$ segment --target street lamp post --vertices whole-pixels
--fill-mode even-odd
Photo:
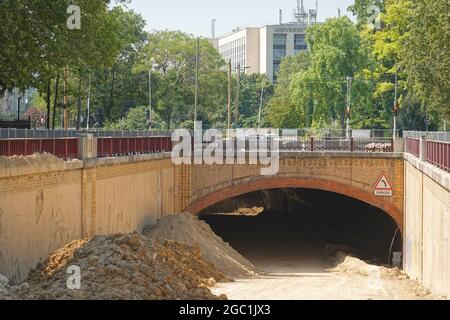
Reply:
[[[260,100],[260,103],[258,117],[258,130],[260,129],[261,123],[262,110],[264,94],[264,88],[265,90],[264,84],[262,84]]]
[[[150,68],[148,73],[149,79],[149,125],[151,131],[152,129],[152,120],[153,122],[152,113],[152,77],[151,70]]]
[[[194,112],[194,131],[196,128],[196,124],[198,119],[197,115],[198,101],[198,94],[199,84],[198,80],[199,74],[199,65],[200,45],[200,38],[197,38],[196,47],[196,56],[195,60],[196,64],[195,73],[195,93]]]
[[[237,72],[237,88],[236,95],[235,100],[236,98],[235,105],[235,127],[238,128],[239,114],[239,108],[240,90],[240,75],[241,67],[240,63],[238,63]]]
[[[397,125],[398,107],[397,101],[398,91],[398,74],[396,71],[395,76],[395,82],[394,97],[393,116],[393,138],[396,139],[397,135]]]
[[[18,100],[17,98],[18,102],[17,113],[17,120],[20,121],[20,112],[21,114],[20,106],[22,98],[19,94]]]
[[[88,86],[88,90],[87,107],[87,116],[86,127],[87,131],[89,131],[90,119],[90,108],[91,90],[91,74],[89,74]]]
[[[242,69],[246,69],[250,68],[246,66],[243,67],[242,68],[240,63],[238,63],[237,68],[237,88],[235,102],[235,127],[238,128],[239,114],[239,110],[240,92],[241,72]]]
[[[352,138],[351,137],[350,134],[350,126],[351,108],[351,98],[352,82],[353,78],[349,76],[347,78],[347,115],[346,134],[348,139]]]
[[[227,125],[228,130],[232,129],[231,128],[232,117],[231,114],[231,108],[232,92],[231,94],[232,88],[232,83],[231,85],[232,77],[232,69],[231,60],[229,60],[228,63],[228,95],[227,114],[228,114]]]

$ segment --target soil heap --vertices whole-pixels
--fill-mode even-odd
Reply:
[[[151,239],[158,240],[164,240],[166,239],[190,246],[198,244],[204,259],[211,263],[221,272],[230,277],[243,277],[256,274],[256,269],[254,265],[246,259],[214,233],[208,224],[189,214],[182,214],[164,217],[156,224],[145,228],[144,235]]]
[[[50,256],[47,262],[39,266],[37,270],[31,272],[27,281],[31,286],[28,291],[19,297],[23,299],[55,300],[102,300],[106,299],[119,300],[173,300],[226,299],[226,296],[216,297],[208,290],[217,283],[230,280],[203,259],[199,247],[180,244],[171,241],[157,242],[137,233],[108,236],[97,236],[89,240],[74,241]],[[71,275],[66,273],[69,266],[79,266],[81,273],[81,290],[71,290],[67,288],[67,281]]]

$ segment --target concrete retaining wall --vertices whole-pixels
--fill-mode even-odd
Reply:
[[[450,175],[431,166],[420,162],[412,156],[407,155],[405,169],[405,244],[404,268],[411,278],[419,280],[426,287],[430,289],[433,293],[450,295],[450,192],[446,185],[450,179]],[[438,175],[439,179],[431,178]]]
[[[167,157],[146,157],[118,159],[64,162],[51,156],[39,156],[35,157],[0,158],[0,274],[4,274],[14,280],[23,280],[30,270],[56,250],[71,241],[92,235],[140,231],[147,225],[153,223],[162,216],[176,212],[177,208],[176,194],[180,191],[175,186],[175,167]]]

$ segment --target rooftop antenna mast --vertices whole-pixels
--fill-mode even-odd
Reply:
[[[303,0],[297,0],[297,10],[296,10],[294,15],[296,20],[300,23],[302,23],[304,24],[308,22],[308,16],[309,16],[305,9]]]
[[[309,21],[311,24],[311,22],[315,23],[317,22],[318,10],[318,0],[316,0],[315,9],[310,9],[309,12]]]
[[[212,19],[211,22],[211,27],[212,39],[215,39],[215,27],[217,20],[218,19]]]

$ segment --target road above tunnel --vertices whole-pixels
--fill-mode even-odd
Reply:
[[[213,290],[213,294],[225,294],[231,300],[416,300],[437,299],[435,297],[425,294],[422,288],[412,281],[398,277],[388,278],[375,278],[344,272],[335,272],[330,270],[321,254],[322,249],[314,246],[286,246],[282,247],[278,245],[273,247],[267,246],[258,249],[249,247],[243,250],[246,257],[250,259],[261,271],[261,275],[253,278],[239,279],[232,283],[218,284]]]

